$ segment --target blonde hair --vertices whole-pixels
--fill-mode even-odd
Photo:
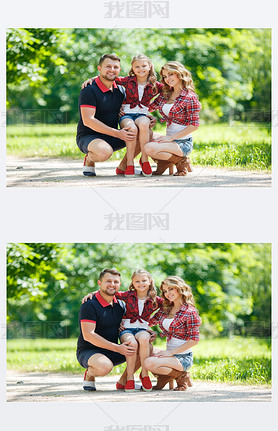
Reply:
[[[140,61],[144,60],[149,64],[150,68],[149,74],[148,75],[147,80],[152,86],[154,95],[157,94],[157,89],[156,84],[157,78],[156,73],[154,69],[154,66],[150,58],[143,54],[139,54],[132,59],[131,64],[131,68],[129,72],[129,76],[135,76],[135,74],[133,70],[133,65],[135,61]]]
[[[191,287],[185,283],[185,282],[181,277],[175,276],[170,276],[163,280],[160,287],[161,293],[162,298],[163,297],[164,301],[163,305],[164,311],[169,312],[173,306],[173,302],[172,304],[168,299],[167,300],[163,291],[163,287],[166,286],[174,288],[176,288],[178,292],[181,296],[182,303],[189,305],[195,306],[195,303],[192,292]]]
[[[182,64],[176,61],[169,61],[163,66],[162,67],[160,71],[161,81],[164,84],[163,91],[164,96],[167,98],[169,97],[172,91],[171,87],[165,83],[165,81],[163,77],[163,71],[165,70],[172,73],[175,73],[178,77],[180,79],[182,88],[185,89],[195,92],[195,88],[191,74]]]
[[[131,280],[132,280],[130,285],[128,289],[131,291],[135,291],[135,287],[133,285],[133,278],[138,275],[146,275],[148,278],[150,282],[150,285],[147,293],[147,297],[151,298],[155,307],[157,306],[156,298],[157,294],[157,290],[155,285],[154,282],[153,278],[149,272],[144,269],[138,269],[140,270],[136,270],[132,275]]]

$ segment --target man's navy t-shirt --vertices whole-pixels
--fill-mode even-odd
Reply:
[[[84,340],[81,329],[81,321],[96,323],[95,333],[98,334],[107,340],[112,342],[118,344],[119,326],[125,312],[125,304],[122,300],[117,300],[115,296],[113,299],[113,306],[109,304],[103,299],[98,291],[93,297],[92,300],[89,300],[81,305],[79,313],[79,320],[80,334],[78,339],[77,348],[79,352],[97,347],[98,347],[89,342]]]
[[[96,133],[100,133],[84,125],[81,114],[81,107],[91,107],[96,109],[95,118],[110,127],[117,129],[118,127],[118,117],[120,108],[125,97],[125,91],[123,87],[118,85],[113,81],[113,91],[109,90],[101,81],[99,77],[97,77],[92,84],[82,89],[79,96],[79,112],[80,118],[77,129],[77,135],[81,136]]]

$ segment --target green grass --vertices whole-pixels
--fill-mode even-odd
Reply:
[[[202,340],[194,349],[194,364],[191,371],[193,378],[196,379],[219,382],[227,382],[262,385],[271,385],[271,348],[270,339],[246,338],[236,337],[233,339],[224,339]],[[19,340],[8,340],[7,345],[7,368],[11,370],[29,371],[60,372],[64,371],[82,374],[82,370],[75,357],[76,339],[67,339],[57,340],[41,339],[33,340],[21,339]],[[124,364],[113,369],[112,374],[120,374],[124,369]],[[162,348],[165,348],[165,342],[158,339],[156,345]]]
[[[216,166],[221,167],[254,170],[264,170],[269,171],[271,168],[271,146],[270,125],[258,125],[254,123],[235,123],[232,127],[226,124],[208,125],[202,125],[194,134],[194,149],[191,157],[194,164]],[[7,126],[7,154],[28,157],[67,157],[77,159],[83,159],[83,155],[79,150],[75,142],[76,124],[70,124],[64,125]],[[122,159],[125,150],[121,150],[113,154],[112,160]],[[155,132],[164,133],[165,127],[160,124],[156,124]]]

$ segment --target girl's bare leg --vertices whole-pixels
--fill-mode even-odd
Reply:
[[[127,367],[126,365],[127,375],[127,380],[134,380],[134,376],[135,368],[137,357],[137,351],[134,355],[130,356],[126,356],[126,361]],[[138,344],[137,341],[131,333],[126,333],[121,336],[121,343],[128,341],[133,348],[134,346],[137,350]]]
[[[150,335],[148,332],[144,331],[140,331],[135,335],[135,339],[138,341],[139,347],[139,355],[142,366],[142,377],[144,377],[148,376],[148,371],[145,366],[144,363],[146,359],[150,356]]]
[[[146,154],[144,149],[145,145],[149,142],[150,136],[150,119],[147,117],[143,116],[138,118],[134,121],[139,130],[139,139],[141,150],[142,155],[141,158],[142,162],[147,162],[148,158]]]
[[[135,151],[138,132],[138,129],[133,120],[129,118],[125,118],[127,119],[122,120],[119,127],[123,128],[127,127],[136,134],[136,135],[133,141],[130,141],[126,142],[126,160],[127,166],[135,164],[134,163]]]

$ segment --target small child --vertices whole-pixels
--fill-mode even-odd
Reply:
[[[152,99],[158,94],[162,92],[163,84],[157,81],[154,67],[149,57],[139,54],[132,59],[129,75],[125,77],[120,77],[116,79],[116,83],[125,87],[126,91],[126,99],[122,106],[124,114],[119,120],[120,128],[128,127],[132,130],[139,131],[139,139],[141,151],[140,165],[144,176],[152,176],[152,170],[146,154],[143,147],[150,141],[149,137],[150,119],[146,116],[149,115],[148,107]],[[116,173],[118,176],[123,174],[127,177],[135,177],[134,164],[129,164],[125,171],[117,168]],[[92,82],[92,78],[83,83],[83,87]]]
[[[150,334],[148,331],[149,327],[148,322],[153,312],[162,306],[164,300],[156,295],[157,293],[152,276],[149,272],[143,269],[139,269],[132,274],[131,283],[128,291],[123,291],[116,293],[116,297],[126,302],[126,313],[122,322],[124,329],[120,332],[119,337],[121,342],[130,342],[130,345],[136,347],[139,345],[139,353],[142,369],[140,375],[143,390],[148,391],[152,391],[152,385],[147,370],[144,365],[144,360],[150,356]],[[127,367],[127,382],[124,388],[125,392],[131,392],[135,390],[134,376],[136,359],[136,355],[126,357]],[[86,300],[92,297],[93,294],[89,294],[83,299]]]

